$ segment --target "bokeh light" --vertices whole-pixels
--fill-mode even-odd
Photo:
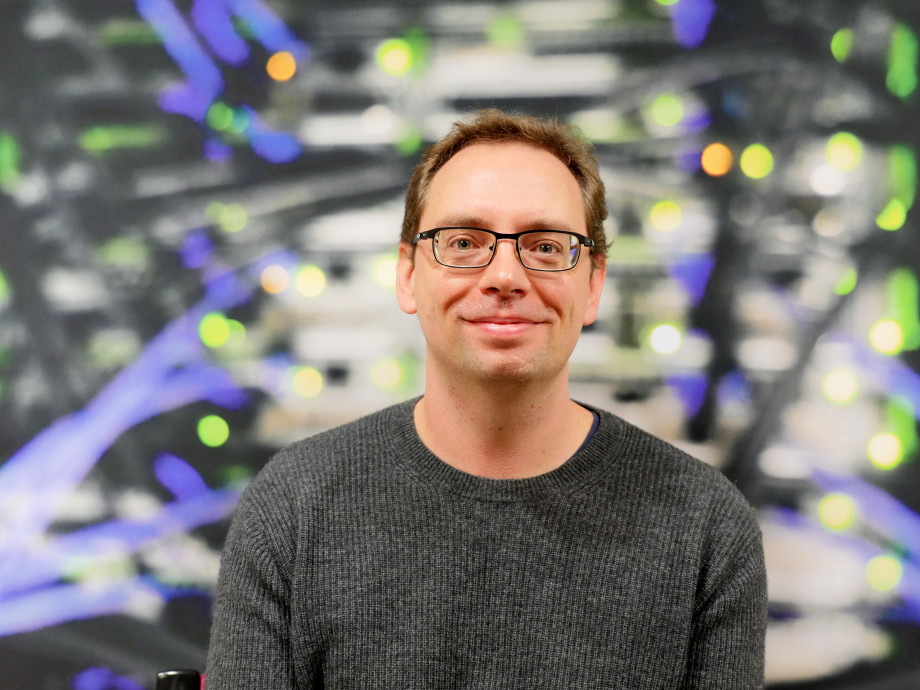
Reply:
[[[519,49],[524,43],[526,36],[526,31],[522,22],[513,12],[499,12],[486,28],[486,35],[491,44],[504,49]]]
[[[839,62],[845,62],[849,56],[853,45],[853,31],[849,28],[842,28],[833,35],[830,46],[831,52],[834,58]]]
[[[266,267],[262,272],[260,278],[260,282],[263,289],[267,293],[275,295],[280,294],[286,290],[290,283],[290,275],[288,270],[282,266],[277,264],[273,264]]]
[[[205,216],[209,222],[216,224],[222,231],[228,234],[234,234],[239,232],[245,228],[248,224],[249,218],[248,213],[243,205],[236,203],[226,204],[219,202],[210,202],[205,209]]]
[[[891,93],[901,98],[907,98],[915,91],[918,81],[918,41],[916,33],[906,24],[898,23],[894,28],[888,53],[888,69],[886,77],[886,85]]]
[[[380,286],[386,289],[395,289],[397,278],[397,256],[394,252],[379,256],[375,260],[372,267],[372,271],[375,282]]]
[[[827,399],[833,403],[843,405],[852,402],[855,398],[858,392],[858,382],[854,373],[850,371],[841,369],[830,372],[824,378],[822,382],[822,390]]]
[[[880,213],[876,218],[876,223],[879,228],[888,231],[895,231],[900,229],[906,221],[907,215],[907,210],[903,202],[899,199],[892,199]]]
[[[413,60],[411,47],[409,43],[403,39],[395,38],[387,40],[380,44],[376,52],[376,57],[379,65],[386,73],[395,76],[401,76],[407,74],[411,69],[413,65]]]
[[[733,155],[731,149],[725,144],[719,142],[715,142],[708,145],[703,151],[701,155],[701,166],[704,172],[711,176],[717,177],[725,175],[730,171],[734,161]]]
[[[203,444],[210,447],[219,447],[226,443],[230,435],[230,429],[228,424],[223,418],[218,415],[209,415],[200,419],[197,426],[198,437]]]
[[[870,343],[874,349],[883,354],[892,355],[898,354],[902,350],[904,343],[904,333],[900,324],[897,320],[888,318],[879,320],[872,325],[869,332],[869,339]]]
[[[223,346],[227,341],[231,333],[231,329],[227,319],[224,315],[217,312],[212,312],[205,315],[199,323],[198,331],[201,342],[206,346],[210,348],[217,348]]]
[[[658,325],[652,329],[649,335],[649,344],[656,353],[664,355],[672,354],[680,348],[682,341],[682,336],[681,332],[675,325],[666,323]]]
[[[825,150],[825,156],[828,163],[835,168],[844,172],[853,170],[859,166],[862,160],[863,146],[859,138],[848,132],[839,132],[830,137]]]
[[[851,267],[846,269],[841,277],[838,281],[835,287],[835,293],[838,295],[843,296],[851,293],[856,287],[858,283],[858,272],[855,268]]]
[[[291,381],[294,392],[299,396],[303,398],[314,398],[322,392],[324,385],[324,378],[321,372],[316,368],[309,366],[298,367],[292,372]]]
[[[229,131],[233,124],[234,111],[230,106],[221,101],[215,101],[208,109],[206,116],[206,121],[209,126],[216,131]]]
[[[879,432],[871,437],[867,446],[867,455],[872,464],[879,469],[888,470],[897,467],[901,462],[904,456],[903,445],[899,437],[891,432]]]
[[[281,51],[272,55],[267,62],[266,67],[266,71],[273,80],[281,82],[289,81],[295,75],[297,67],[296,61],[292,54],[286,51]]]
[[[897,588],[903,577],[903,566],[900,560],[891,555],[883,554],[870,559],[866,566],[866,578],[870,586],[875,590],[881,592],[890,592]]]
[[[673,127],[681,123],[684,117],[684,108],[682,100],[678,95],[671,93],[666,93],[658,96],[652,103],[650,109],[650,116],[654,122],[664,127]]]
[[[746,176],[752,179],[761,179],[766,177],[772,172],[774,165],[773,155],[769,149],[762,144],[754,143],[745,148],[740,157],[739,164],[742,171]]]
[[[308,264],[301,267],[298,271],[295,280],[296,289],[303,296],[309,298],[314,298],[320,296],[325,290],[327,283],[326,273],[318,266],[312,264]]]
[[[844,530],[851,526],[856,519],[857,509],[854,501],[850,496],[840,493],[832,493],[822,498],[818,506],[818,517],[825,526],[833,530]]]
[[[405,368],[397,359],[391,358],[386,358],[377,361],[372,365],[370,373],[372,383],[376,387],[385,390],[392,390],[397,388],[402,384],[405,379]]]
[[[682,222],[682,210],[680,205],[676,202],[672,200],[662,200],[653,205],[649,213],[649,222],[654,229],[660,232],[671,232],[679,228]]]

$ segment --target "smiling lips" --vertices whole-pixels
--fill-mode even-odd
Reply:
[[[534,326],[539,322],[518,316],[485,316],[467,320],[467,322],[481,330],[494,336],[517,336]]]

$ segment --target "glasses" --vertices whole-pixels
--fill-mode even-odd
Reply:
[[[432,239],[435,259],[442,265],[455,268],[480,268],[489,264],[493,257],[498,239],[514,239],[518,258],[525,268],[538,271],[564,271],[573,268],[578,262],[581,246],[591,247],[595,244],[593,240],[580,234],[556,230],[535,230],[509,234],[499,233],[479,228],[450,226],[434,229],[419,233],[413,238],[413,245],[424,239]]]

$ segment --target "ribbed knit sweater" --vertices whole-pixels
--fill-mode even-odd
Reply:
[[[520,688],[616,688],[624,690],[679,688],[753,689],[762,686],[766,604],[766,580],[759,529],[749,506],[736,488],[715,469],[602,410],[596,434],[581,450],[556,470],[530,479],[493,480],[461,472],[434,456],[420,440],[413,424],[414,399],[292,445],[273,458],[244,492],[225,545],[216,597],[207,671],[208,690]]]

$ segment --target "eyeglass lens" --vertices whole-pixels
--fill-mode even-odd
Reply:
[[[537,270],[565,270],[573,267],[578,258],[580,245],[575,235],[560,231],[533,231],[521,235],[517,240],[518,254],[521,262],[525,267]],[[453,267],[479,267],[488,264],[494,251],[498,239],[490,233],[482,230],[470,228],[453,228],[439,230],[434,237],[436,257],[442,264]]]

